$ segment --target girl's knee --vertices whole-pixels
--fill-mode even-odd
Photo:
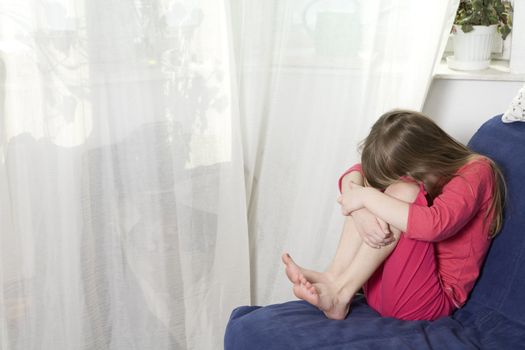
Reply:
[[[391,185],[385,190],[385,194],[408,203],[412,203],[415,202],[421,190],[420,186],[414,182],[409,182],[401,180]],[[393,234],[396,241],[400,238],[401,231],[391,226],[390,228]]]
[[[420,191],[420,187],[417,183],[413,182],[409,182],[401,180],[387,187],[384,193],[390,196],[406,202],[411,203],[415,201]]]

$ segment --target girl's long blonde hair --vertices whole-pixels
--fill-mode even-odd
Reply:
[[[454,177],[459,169],[470,161],[481,156],[457,141],[445,132],[429,118],[421,113],[407,110],[396,110],[386,113],[379,118],[373,126],[369,135],[362,144],[362,166],[368,185],[383,190],[403,176],[408,176],[423,183],[428,175],[435,175],[439,181],[427,188],[431,200],[440,194],[444,185]],[[490,237],[494,236],[500,231],[503,221],[503,211],[506,194],[506,185],[501,171],[494,161],[484,156],[491,166],[494,176],[494,184],[492,202],[487,211],[485,218],[491,217]]]

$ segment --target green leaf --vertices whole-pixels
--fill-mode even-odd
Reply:
[[[469,24],[463,24],[461,27],[461,28],[464,33],[467,33],[473,31],[473,26]]]
[[[510,32],[511,31],[509,26],[505,25],[498,28],[503,40],[505,40],[508,35]]]

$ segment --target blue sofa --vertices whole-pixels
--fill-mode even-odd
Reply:
[[[506,177],[509,193],[503,229],[493,242],[480,277],[465,306],[451,316],[432,321],[402,321],[390,318],[383,318],[370,308],[362,298],[352,301],[352,314],[343,321],[329,320],[316,308],[302,301],[295,301],[263,307],[245,306],[234,309],[226,330],[224,343],[225,350],[312,349],[511,349],[525,349],[525,123],[503,124],[500,116],[496,116],[485,123],[471,139],[469,146],[477,152],[488,155],[500,165]]]

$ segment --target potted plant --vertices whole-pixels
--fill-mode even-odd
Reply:
[[[511,31],[512,21],[511,23],[512,7],[509,1],[498,0],[461,0],[456,15],[453,28],[452,27],[454,50],[454,55],[447,58],[447,62],[450,68],[462,70],[478,70],[488,68],[490,61],[490,57],[492,49],[492,43],[496,30],[504,40]]]

